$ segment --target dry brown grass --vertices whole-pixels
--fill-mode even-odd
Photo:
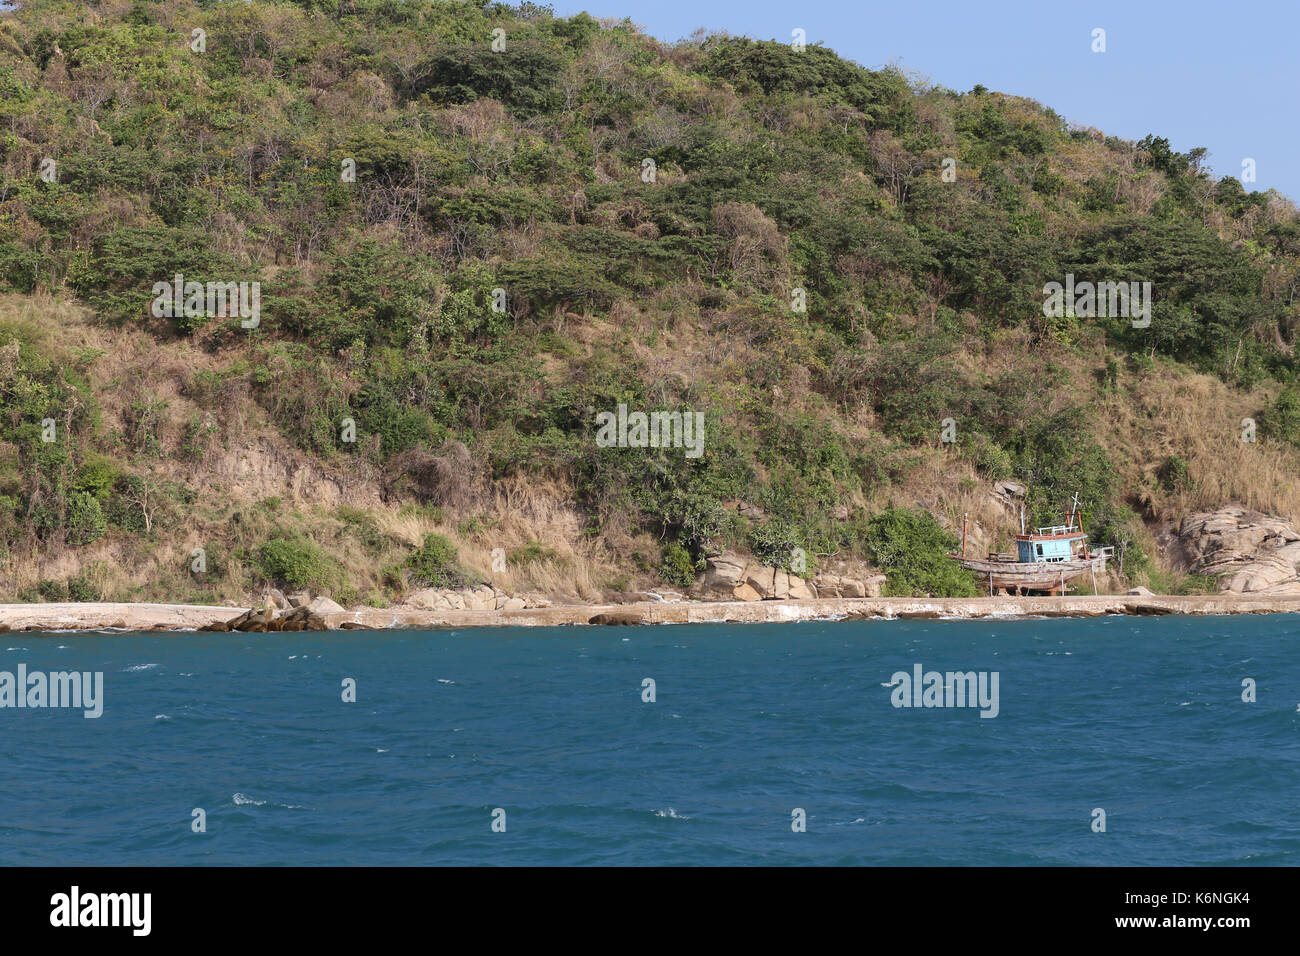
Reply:
[[[1121,381],[1125,391],[1100,398],[1097,409],[1097,434],[1119,470],[1123,491],[1130,501],[1146,509],[1149,519],[1160,521],[1193,511],[1212,509],[1234,502],[1296,522],[1300,515],[1300,487],[1295,477],[1300,466],[1300,449],[1261,438],[1253,443],[1241,440],[1243,419],[1253,417],[1270,402],[1272,395],[1262,389],[1248,394],[1233,390],[1212,376],[1189,373],[1158,364],[1152,372],[1127,373]],[[1187,487],[1170,490],[1161,486],[1157,472],[1174,455],[1186,460],[1191,481]]]

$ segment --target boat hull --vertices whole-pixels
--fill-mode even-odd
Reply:
[[[1020,562],[973,559],[954,555],[955,560],[964,568],[971,571],[992,590],[1013,589],[1059,592],[1072,581],[1086,575],[1104,572],[1106,556],[1095,556],[1090,558],[1057,562]]]

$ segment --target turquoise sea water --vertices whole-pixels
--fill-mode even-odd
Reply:
[[[103,671],[105,711],[95,720],[73,710],[0,708],[0,863],[89,865],[258,864],[1294,864],[1300,861],[1300,617],[1110,618],[1088,620],[920,621],[282,634],[0,634],[0,671]],[[923,670],[998,672],[998,715],[990,720],[973,708],[895,708],[891,676]],[[1256,681],[1257,702],[1242,702],[1245,678]],[[206,813],[206,833],[192,832],[193,809]],[[356,680],[356,703],[342,701],[345,678]],[[806,832],[791,831],[796,807],[806,813]],[[642,701],[644,678],[655,680],[655,702]],[[1106,812],[1106,833],[1092,831],[1096,808]],[[505,811],[505,833],[491,830],[496,808]]]

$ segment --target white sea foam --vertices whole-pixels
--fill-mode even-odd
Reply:
[[[149,663],[145,664],[133,665],[124,668],[122,672],[138,672],[148,670],[160,666],[158,663]]]
[[[232,795],[233,803],[238,806],[249,805],[264,806],[267,801],[260,801],[252,798],[242,793],[237,792]]]
[[[673,807],[668,807],[668,808],[655,811],[655,815],[661,818],[684,819],[690,819],[689,817],[679,814]]]

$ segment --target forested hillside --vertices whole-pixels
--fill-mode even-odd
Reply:
[[[849,557],[892,571],[893,589],[974,594],[972,583],[939,557],[969,511],[979,547],[1003,544],[1015,518],[988,494],[998,478],[1027,484],[1029,520],[1045,524],[1077,490],[1093,539],[1126,545],[1125,584],[1204,587],[1171,574],[1152,532],[1186,510],[1235,502],[1298,518],[1300,217],[1287,198],[1211,175],[1204,150],[1176,151],[1157,131],[1136,143],[1071,126],[1047,106],[988,90],[951,91],[891,68],[863,69],[826,48],[704,34],[667,46],[624,22],[556,18],[546,7],[400,0],[260,0],[240,2],[22,0],[0,24],[0,599],[241,601],[272,583],[383,606],[422,583],[480,579],[586,599],[656,585],[688,586],[708,553],[734,547],[783,564],[801,547],[811,567]],[[703,450],[601,446],[596,416],[619,409],[704,413]],[[1072,281],[1151,282],[1150,323],[1123,316],[1044,315],[1044,285]],[[182,283],[258,283],[258,314],[157,307],[157,288]]]

